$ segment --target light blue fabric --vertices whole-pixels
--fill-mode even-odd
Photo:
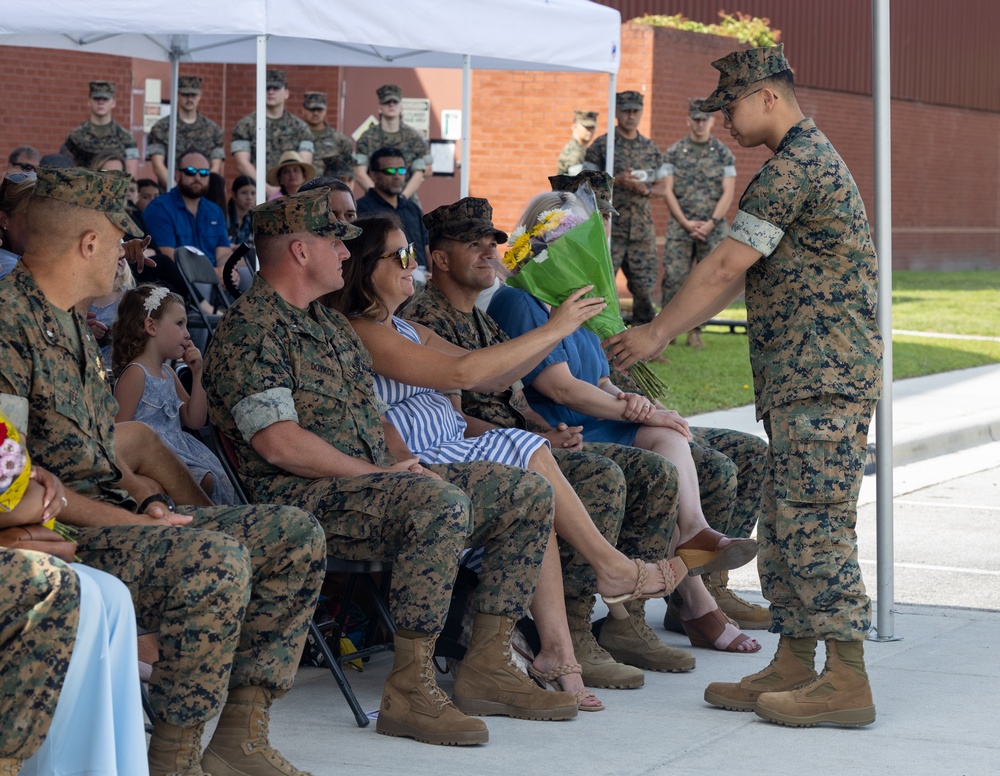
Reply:
[[[106,573],[78,564],[70,564],[79,577],[81,594],[79,626],[73,651],[48,735],[39,750],[23,764],[21,776],[148,776],[147,752],[139,683],[135,615],[129,591],[121,581]]]
[[[0,278],[1,278],[8,274],[14,267],[17,263],[20,257],[6,249],[0,247]]]

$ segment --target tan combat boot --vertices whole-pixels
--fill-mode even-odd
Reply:
[[[721,708],[737,711],[754,711],[759,697],[764,693],[774,693],[793,689],[816,677],[816,672],[811,666],[807,667],[793,652],[793,639],[782,634],[774,657],[769,665],[761,671],[746,677],[736,683],[713,682],[706,690],[704,697],[707,702]]]
[[[661,641],[649,627],[645,619],[645,600],[627,602],[625,606],[630,616],[620,620],[610,616],[605,621],[601,629],[598,644],[609,652],[615,660],[641,669],[663,672],[685,672],[695,669],[695,657],[687,651],[669,646]]]
[[[200,764],[202,757],[201,741],[204,729],[204,723],[187,728],[176,727],[157,720],[154,724],[148,750],[148,760],[150,776],[205,776]]]
[[[512,618],[479,612],[476,616],[471,639],[455,681],[453,697],[456,706],[467,714],[480,716],[497,715],[533,720],[554,720],[569,719],[577,716],[577,700],[573,693],[548,691],[539,687],[514,664],[510,644],[511,634],[516,623]]]
[[[644,676],[641,670],[635,667],[617,662],[608,651],[599,645],[592,632],[591,620],[594,604],[593,595],[582,598],[565,599],[565,604],[572,643],[577,662],[581,665],[583,682],[587,687],[620,689],[641,687],[644,682]]]
[[[392,670],[385,682],[376,729],[379,734],[412,738],[422,742],[441,745],[471,745],[489,742],[487,726],[480,720],[469,717],[457,709],[442,689],[437,685],[434,672],[433,657],[437,636],[402,637],[398,631],[394,636],[394,661]]]
[[[734,622],[742,630],[753,630],[768,629],[772,623],[768,607],[750,603],[732,591],[728,588],[729,572],[724,570],[704,575],[702,578],[707,589],[724,614]]]
[[[849,642],[826,640],[827,655],[824,670],[811,681],[793,690],[781,692],[766,692],[759,697],[755,711],[763,719],[794,727],[812,727],[819,723],[827,722],[847,727],[865,726],[874,722],[876,714],[869,682],[863,666],[863,642]],[[855,666],[860,657],[860,670]]]
[[[231,689],[213,736],[203,756],[202,766],[212,776],[312,776],[292,766],[268,741],[269,711],[274,695],[269,689],[253,686],[241,686]]]
[[[0,776],[18,776],[23,765],[23,761],[18,759],[5,757],[0,757]]]

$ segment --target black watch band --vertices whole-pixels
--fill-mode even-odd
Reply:
[[[145,513],[146,509],[154,502],[160,502],[164,504],[169,511],[174,512],[176,505],[172,498],[168,495],[161,492],[152,494],[148,497],[139,505],[138,512],[141,513]]]

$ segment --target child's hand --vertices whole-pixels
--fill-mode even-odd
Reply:
[[[202,369],[203,358],[200,350],[189,341],[185,347],[182,359],[191,369],[193,373]]]
[[[96,319],[96,312],[88,311],[86,319],[86,323],[96,340],[102,340],[108,332],[108,326]]]

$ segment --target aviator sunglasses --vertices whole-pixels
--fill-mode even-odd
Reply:
[[[414,243],[410,242],[406,247],[395,250],[381,256],[379,256],[377,260],[388,258],[397,257],[403,270],[408,269],[410,263],[416,261],[416,257]]]

